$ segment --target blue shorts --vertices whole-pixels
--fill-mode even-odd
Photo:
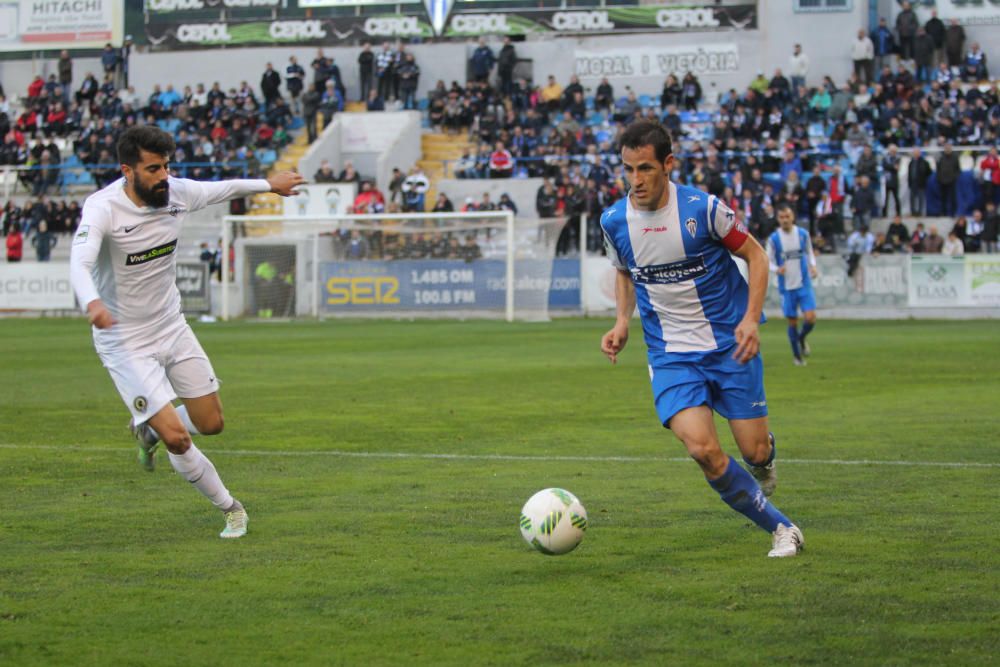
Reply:
[[[797,318],[799,309],[804,313],[816,309],[815,295],[812,287],[802,287],[792,290],[786,290],[782,295],[782,307],[783,313],[786,318]]]
[[[670,419],[684,409],[706,405],[727,419],[752,419],[768,415],[763,379],[763,363],[759,353],[744,365],[731,358],[735,345],[724,350],[718,350],[706,353],[687,353],[668,355],[668,359],[661,359],[649,367],[652,389],[656,410],[661,423],[668,428]]]

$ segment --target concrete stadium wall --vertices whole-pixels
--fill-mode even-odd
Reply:
[[[337,173],[342,167],[343,163],[341,151],[341,137],[343,129],[344,119],[347,114],[336,114],[332,122],[326,126],[299,161],[298,170],[304,177],[311,180],[322,164],[323,160],[328,160]],[[368,173],[362,175],[370,177]]]
[[[458,211],[463,206],[467,197],[471,197],[477,204],[481,201],[484,193],[489,193],[491,202],[497,203],[505,192],[518,207],[518,218],[537,218],[535,203],[536,195],[544,180],[540,178],[529,178],[527,179],[443,179],[437,182],[437,192],[446,194]],[[434,204],[430,201],[429,206]]]

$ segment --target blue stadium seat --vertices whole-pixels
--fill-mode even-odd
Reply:
[[[418,109],[421,111],[425,111],[429,108],[430,102],[429,98],[422,98],[418,100]]]
[[[596,140],[600,144],[611,140],[611,133],[606,130],[599,130],[595,135]]]
[[[587,120],[587,124],[592,127],[598,126],[604,123],[604,118],[602,114],[595,111],[589,116]]]
[[[260,163],[264,166],[269,166],[276,162],[278,157],[276,151],[272,149],[262,150],[259,156]]]
[[[653,101],[650,95],[644,94],[641,94],[638,99],[641,107],[646,108],[653,106]]]
[[[587,111],[593,111],[595,108],[595,99],[592,95],[585,98],[585,107]]]
[[[765,184],[770,184],[773,188],[776,193],[779,190],[783,187],[783,182],[779,174],[764,174],[763,177]]]
[[[304,127],[304,120],[299,116],[295,116],[291,121],[287,127],[291,130],[296,130]]]
[[[180,120],[174,117],[157,121],[157,125],[164,131],[174,136],[176,135],[180,127]]]

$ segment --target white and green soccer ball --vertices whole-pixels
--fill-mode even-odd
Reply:
[[[533,495],[522,508],[519,523],[522,536],[531,545],[546,555],[560,555],[574,550],[582,540],[587,527],[587,512],[576,496],[566,490],[558,488],[547,488]]]

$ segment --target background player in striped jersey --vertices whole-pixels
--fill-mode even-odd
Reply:
[[[668,180],[675,163],[669,134],[663,126],[650,120],[631,123],[621,137],[621,156],[631,192],[602,213],[601,222],[609,257],[618,271],[616,279],[617,316],[615,326],[602,337],[601,349],[614,364],[626,344],[630,320],[637,302],[648,352],[648,364],[656,409],[661,423],[675,433],[723,501],[772,535],[771,557],[795,556],[803,545],[802,531],[767,500],[775,485],[773,436],[769,433],[758,332],[768,280],[768,256],[729,209],[713,195]],[[713,420],[713,409],[727,419],[750,474],[722,450]],[[749,266],[749,283],[741,274],[732,255],[743,258]]]
[[[132,415],[131,426],[139,442],[139,461],[149,470],[153,470],[158,442],[163,439],[172,466],[225,514],[226,525],[220,537],[235,538],[245,534],[248,520],[245,509],[228,491],[212,463],[192,442],[191,434],[217,434],[223,430],[222,408],[218,395],[219,382],[206,355],[183,316],[176,281],[176,252],[181,224],[188,213],[213,204],[255,193],[272,192],[285,196],[296,194],[293,188],[305,181],[298,173],[285,173],[262,179],[203,183],[169,176],[168,163],[176,148],[170,135],[153,126],[137,126],[124,131],[117,145],[123,177],[87,198],[71,251],[71,283],[92,324],[95,348]],[[175,408],[172,402],[179,397],[183,404]]]
[[[790,204],[784,203],[778,206],[777,216],[780,227],[769,236],[767,247],[770,270],[778,274],[778,285],[782,300],[783,315],[788,319],[788,335],[792,350],[794,363],[799,366],[805,366],[804,356],[809,356],[809,348],[805,338],[813,330],[816,319],[816,305],[811,280],[817,276],[816,261],[809,236],[806,230],[795,225],[795,214]],[[800,309],[803,314],[804,323],[800,332],[798,328],[798,313]]]

